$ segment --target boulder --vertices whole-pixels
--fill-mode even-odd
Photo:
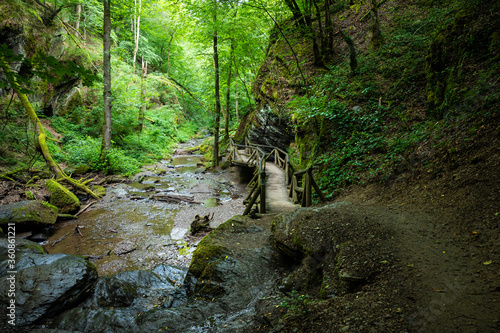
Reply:
[[[18,226],[25,227],[31,227],[34,225],[51,225],[56,222],[58,214],[58,208],[46,202],[38,200],[28,200],[0,206],[0,226],[4,226],[9,223],[14,223]],[[8,231],[4,227],[4,232]]]
[[[363,285],[373,282],[383,267],[382,261],[388,258],[382,253],[380,245],[389,237],[390,232],[381,228],[375,220],[371,211],[345,202],[338,202],[321,207],[299,208],[294,211],[277,215],[273,220],[272,229],[274,246],[281,255],[284,262],[289,263],[291,271],[282,279],[279,288],[284,291],[298,291],[322,298],[356,292]]]
[[[58,207],[61,214],[72,214],[77,212],[80,208],[80,202],[76,195],[60,184],[56,180],[51,179],[46,182],[46,186],[51,193],[51,196],[49,202],[54,206]]]
[[[82,105],[83,101],[83,97],[82,96],[80,87],[75,86],[65,95],[67,96],[62,96],[64,102],[57,104],[55,110],[55,114],[59,116],[63,116],[68,114],[72,112],[76,107]]]
[[[62,314],[55,319],[52,326],[58,329],[87,332],[94,331],[97,326],[103,331],[115,332],[120,331],[132,332],[152,331],[154,329],[140,330],[136,321],[141,319],[142,313],[155,312],[159,309],[166,311],[161,313],[177,318],[178,314],[175,309],[179,308],[187,303],[187,296],[182,283],[186,274],[186,269],[164,265],[159,265],[154,270],[122,272],[110,277],[100,277],[94,289],[92,296],[79,306]],[[193,325],[193,317],[191,316],[184,322],[182,329]],[[176,326],[168,325],[169,330]]]
[[[59,254],[47,255],[36,253],[21,251],[16,254],[15,267],[10,268],[9,258],[3,255],[0,258],[0,267],[8,267],[9,271],[3,271],[0,277],[3,281],[12,281],[12,283],[5,283],[0,285],[0,296],[1,312],[5,312],[12,298],[8,296],[11,290],[15,291],[16,316],[16,325],[21,326],[32,324],[54,315],[75,305],[82,297],[86,295],[97,279],[97,272],[95,266],[84,258],[65,254]],[[15,273],[10,272],[15,269]]]

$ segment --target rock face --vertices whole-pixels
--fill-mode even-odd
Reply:
[[[0,253],[1,267],[0,275],[1,280],[12,279],[13,284],[5,283],[0,285],[0,302],[2,306],[3,313],[10,301],[8,290],[15,289],[16,311],[16,325],[21,326],[34,323],[57,313],[72,306],[84,296],[97,279],[97,272],[94,265],[83,258],[64,254],[56,254],[52,255],[42,254],[37,249],[37,244],[33,242],[32,246],[25,246],[27,250],[19,247],[16,256],[16,263],[14,268],[10,268],[6,251]],[[14,270],[18,273],[8,273]]]
[[[61,214],[70,214],[78,212],[80,208],[80,202],[76,195],[63,186],[56,181],[51,179],[47,181],[46,185],[48,189],[51,193],[50,201],[49,202],[53,205],[59,208]]]
[[[272,226],[274,246],[293,270],[286,277],[282,279],[280,288],[285,291],[290,291],[294,290],[307,293],[322,298],[354,292],[363,285],[370,282],[380,271],[383,261],[388,258],[382,254],[379,244],[390,234],[382,232],[376,233],[366,231],[380,229],[368,227],[373,223],[371,214],[355,206],[344,202],[338,202],[319,208],[300,208],[295,211],[278,215],[274,220]]]
[[[260,111],[256,111],[242,120],[235,136],[237,143],[241,143],[245,137],[248,137],[252,143],[273,146],[286,150],[289,146],[294,136],[289,127],[289,121],[285,118],[280,118],[277,114],[272,113],[270,109],[266,108]]]
[[[0,206],[0,225],[6,225],[9,223],[14,223],[18,226],[27,227],[45,225],[51,225],[56,222],[58,213],[58,208],[43,201],[22,201],[11,204]]]

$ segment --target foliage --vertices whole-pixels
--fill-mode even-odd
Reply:
[[[358,67],[356,73],[352,73],[346,61],[332,63],[327,73],[317,77],[314,85],[302,96],[295,95],[286,106],[291,112],[296,133],[297,157],[301,168],[315,165],[320,187],[326,190],[330,197],[337,195],[344,187],[353,184],[365,184],[371,181],[388,181],[415,148],[430,141],[446,146],[446,142],[440,141],[440,133],[447,127],[470,122],[482,122],[492,116],[499,97],[486,82],[498,76],[499,64],[495,60],[491,45],[495,43],[493,25],[475,23],[469,27],[470,22],[478,18],[473,14],[486,10],[488,1],[477,1],[473,4],[466,1],[457,1],[449,4],[433,5],[423,9],[401,10],[400,5],[389,6],[395,14],[389,12],[391,23],[385,27],[385,43],[377,50],[358,50]],[[426,85],[434,77],[429,72],[429,63],[436,68],[444,68],[435,75],[442,82],[437,84],[445,88],[438,110],[429,112],[429,107],[424,93]],[[435,121],[444,117],[442,122]]]
[[[290,295],[286,296],[283,301],[279,305],[279,306],[286,309],[287,311],[284,318],[289,318],[293,317],[300,316],[307,314],[308,309],[308,305],[313,302],[315,302],[315,300],[311,298],[308,294],[301,295],[298,291],[292,289]]]

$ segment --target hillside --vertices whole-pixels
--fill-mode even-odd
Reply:
[[[268,49],[267,57],[252,88],[261,108],[240,125],[239,135],[246,133],[257,142],[268,133],[271,141],[292,152],[296,163],[302,167],[313,166],[317,181],[331,200],[353,195],[363,201],[423,205],[431,209],[451,207],[461,218],[451,226],[455,232],[469,233],[473,230],[484,230],[480,235],[489,241],[498,240],[498,201],[500,193],[498,182],[500,115],[498,111],[499,66],[498,39],[499,34],[498,3],[493,1],[382,1],[378,13],[383,40],[377,48],[372,46],[370,12],[372,8],[368,2],[339,2],[331,11],[334,29],[332,50],[322,55],[322,66],[316,65],[311,36],[291,20],[275,28]],[[318,36],[321,21],[313,20],[312,26]],[[356,68],[352,67],[352,47],[356,55]],[[323,21],[326,14],[320,11]],[[352,41],[351,52],[348,41]]]
[[[334,18],[333,49],[322,57],[323,65],[315,64],[312,38],[291,19],[275,29],[263,64],[253,88],[261,107],[240,126],[238,135],[247,134],[253,141],[278,145],[295,155],[295,163],[303,167],[313,167],[316,178],[332,202],[347,201],[372,210],[376,217],[383,216],[379,226],[393,228],[394,254],[413,268],[419,266],[418,274],[391,273],[402,290],[413,290],[410,326],[419,327],[421,332],[495,332],[500,319],[486,315],[497,312],[500,275],[497,261],[500,256],[500,184],[500,180],[499,45],[499,3],[494,1],[423,1],[381,1],[378,13],[383,40],[377,48],[372,45],[370,3],[357,1],[341,2],[329,10]],[[303,315],[288,311],[292,318],[280,332],[305,331],[319,332],[336,322],[335,311],[343,311],[334,303],[312,305]],[[351,320],[338,330],[370,332],[364,319],[374,314],[361,300],[356,308],[344,313]],[[384,292],[383,286],[365,288],[356,298],[367,297],[366,291]],[[314,32],[319,35],[320,25],[318,19],[312,21]],[[322,223],[321,214],[316,214],[309,224]],[[392,225],[391,212],[400,218]],[[304,288],[300,293],[312,293],[313,289]],[[415,320],[419,312],[425,317]],[[408,320],[407,314],[401,314],[404,321]],[[371,232],[378,229],[366,226]]]

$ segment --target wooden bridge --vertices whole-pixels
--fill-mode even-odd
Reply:
[[[254,175],[248,186],[252,188],[244,201],[246,208],[243,215],[247,215],[255,204],[262,215],[267,212],[278,213],[295,208],[299,204],[303,207],[309,207],[312,203],[312,189],[314,189],[322,201],[326,201],[325,197],[317,185],[312,176],[311,168],[295,172],[293,167],[290,163],[288,154],[284,151],[276,147],[263,145],[254,144],[245,139],[245,144],[241,145],[235,144],[232,138],[228,148],[229,154],[225,159],[235,165],[255,168]]]

